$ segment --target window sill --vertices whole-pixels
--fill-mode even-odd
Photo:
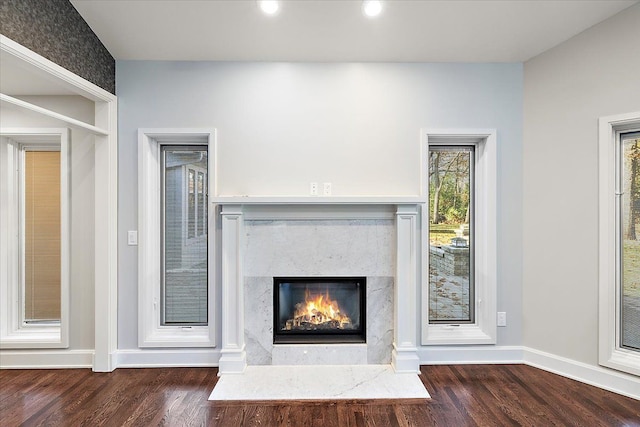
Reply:
[[[611,352],[608,358],[600,363],[603,366],[620,371],[628,373],[633,375],[640,376],[640,354],[629,350],[617,349]]]
[[[27,327],[21,328],[15,331],[4,334],[0,337],[0,349],[20,349],[43,348],[68,348],[68,343],[66,339],[63,339],[60,326],[52,326],[48,327]]]
[[[159,327],[152,331],[139,342],[139,347],[143,348],[166,347],[216,347],[210,332],[210,328],[206,326],[181,327],[177,326]]]
[[[422,343],[424,345],[471,345],[492,344],[496,344],[495,334],[491,335],[482,330],[478,325],[428,325],[426,328],[426,335]]]

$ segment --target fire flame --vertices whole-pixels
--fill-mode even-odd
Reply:
[[[351,325],[351,320],[348,315],[342,313],[336,300],[332,300],[329,295],[328,288],[325,294],[312,294],[307,288],[305,291],[305,302],[296,303],[292,327],[300,327],[304,324],[319,325],[334,324],[336,328],[342,329]]]

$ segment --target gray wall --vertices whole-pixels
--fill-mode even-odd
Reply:
[[[509,327],[499,329],[498,342],[503,345],[521,345],[522,179],[522,64],[361,64],[164,62],[118,61],[116,65],[117,89],[119,100],[119,273],[119,349],[137,348],[137,248],[126,244],[126,230],[137,230],[137,128],[214,127],[218,130],[218,188],[221,195],[307,195],[310,181],[332,182],[334,195],[402,195],[419,193],[419,134],[421,128],[496,128],[498,135],[498,310],[510,313]]]
[[[524,110],[523,193],[524,211],[523,287],[524,309],[523,335],[525,346],[592,365],[598,365],[598,152],[598,117],[640,110],[640,5],[636,5],[524,64]]]
[[[115,94],[115,60],[93,32],[88,25],[68,0],[1,0],[0,5],[0,33],[78,75],[110,92]]]

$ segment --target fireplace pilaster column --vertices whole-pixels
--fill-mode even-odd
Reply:
[[[244,307],[242,261],[242,256],[243,214],[241,205],[224,205],[221,213],[222,221],[222,305],[221,309],[222,319],[222,342],[221,357],[219,361],[219,374],[234,373],[242,373],[247,366],[244,336]]]
[[[392,365],[396,372],[407,373],[419,373],[419,360],[417,349],[417,257],[418,250],[417,233],[417,205],[398,205],[396,215],[397,244],[396,249],[396,272],[394,292],[394,337],[392,357]]]

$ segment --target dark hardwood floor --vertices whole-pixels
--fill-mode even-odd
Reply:
[[[296,401],[256,402],[209,402],[207,398],[217,380],[217,368],[201,368],[119,369],[111,373],[94,373],[86,369],[62,370],[0,370],[0,426],[32,425],[55,426],[201,426],[349,426],[490,426],[513,425],[538,426],[640,426],[640,402],[524,365],[456,365],[451,366],[423,366],[421,378],[432,397],[428,400],[399,400],[310,402]]]

